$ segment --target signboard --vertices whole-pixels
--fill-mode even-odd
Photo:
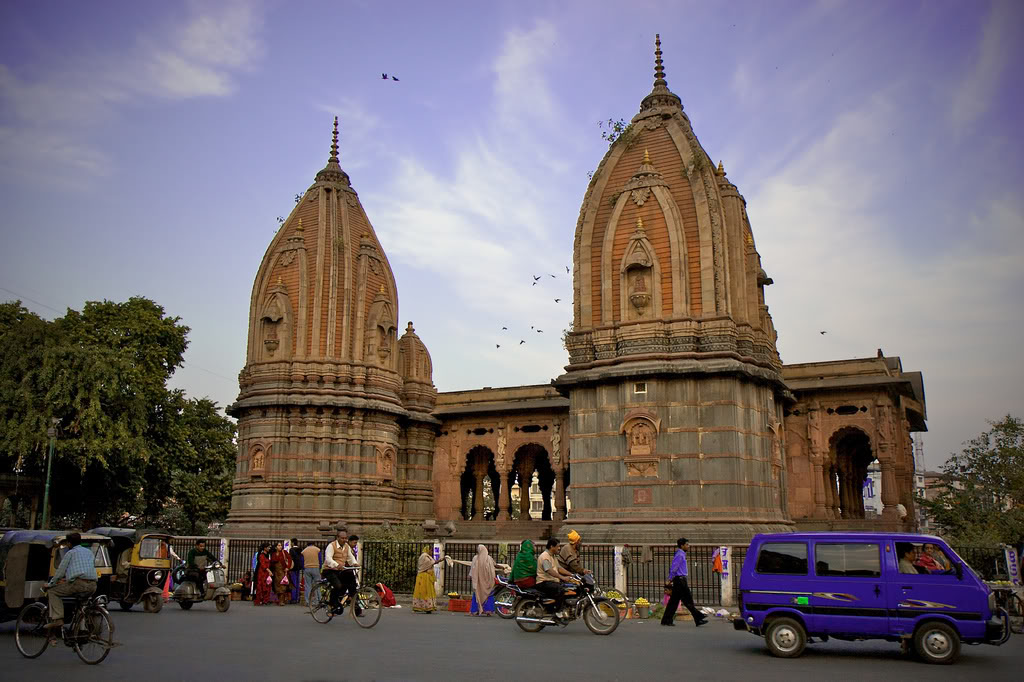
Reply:
[[[1022,583],[1020,568],[1019,557],[1016,549],[1008,545],[1004,545],[1004,553],[1007,567],[1008,579],[1013,585],[1020,586]]]

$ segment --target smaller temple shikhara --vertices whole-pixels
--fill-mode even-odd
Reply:
[[[592,175],[580,212],[573,247],[573,327],[567,338],[568,366],[551,384],[437,394],[429,353],[409,322],[399,338],[398,288],[382,247],[339,159],[337,118],[329,159],[270,243],[255,278],[250,308],[247,361],[239,377],[240,395],[228,411],[238,418],[239,456],[227,533],[241,536],[308,535],[343,522],[350,527],[399,522],[424,523],[425,533],[456,532],[465,537],[518,539],[555,533],[566,519],[591,542],[658,542],[684,535],[696,541],[745,542],[755,533],[802,528],[899,528],[914,523],[912,432],[927,429],[922,374],[903,371],[899,358],[886,356],[784,366],[764,291],[772,283],[761,264],[742,194],[699,144],[679,97],[669,90],[657,36],[653,88]],[[868,466],[877,459],[881,469],[883,514],[866,520],[860,492]]]

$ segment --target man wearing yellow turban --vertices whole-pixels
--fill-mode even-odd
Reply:
[[[559,561],[567,570],[580,575],[593,572],[584,568],[580,559],[580,553],[582,546],[582,539],[579,533],[571,529],[567,536],[568,542],[563,544],[559,552]]]

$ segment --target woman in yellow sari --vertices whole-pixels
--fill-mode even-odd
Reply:
[[[425,545],[417,561],[417,577],[414,588],[412,606],[414,612],[423,613],[431,613],[436,610],[436,599],[434,567],[436,561],[430,556],[431,550],[430,545]]]

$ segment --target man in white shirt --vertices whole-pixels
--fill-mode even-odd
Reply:
[[[332,586],[330,605],[333,613],[337,615],[343,612],[343,608],[340,604],[341,597],[346,593],[354,599],[356,592],[356,581],[355,570],[345,568],[359,566],[353,551],[357,544],[359,539],[357,535],[350,535],[346,540],[343,532],[339,531],[335,540],[330,543],[326,550],[322,573],[324,577]],[[357,607],[357,616],[361,610]]]

